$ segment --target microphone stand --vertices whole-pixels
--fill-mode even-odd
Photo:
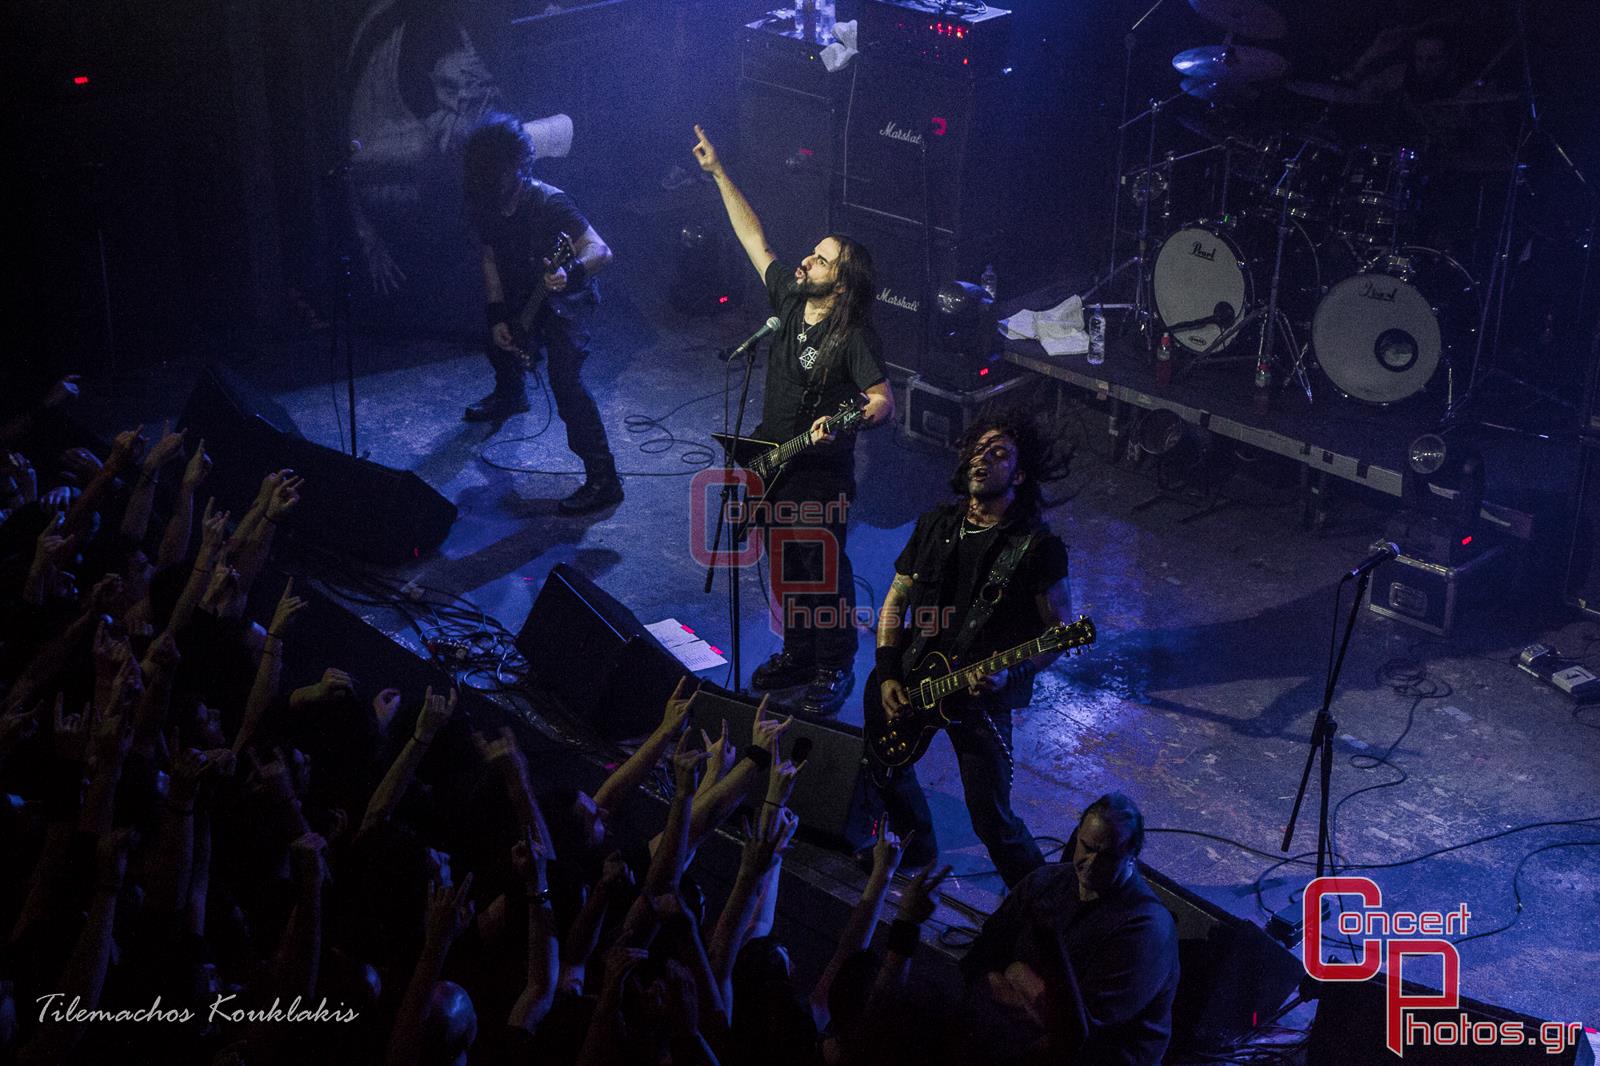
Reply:
[[[1156,0],[1129,29],[1124,37],[1125,53],[1125,65],[1115,157],[1115,168],[1112,180],[1113,195],[1110,251],[1107,282],[1119,272],[1118,257],[1122,172],[1125,165],[1125,149],[1126,131],[1130,123],[1128,116],[1133,59],[1137,44],[1137,31],[1166,0]]]
[[[1314,723],[1302,775],[1281,845],[1281,851],[1289,853],[1299,813],[1306,794],[1313,762],[1319,765],[1320,798],[1316,852],[1316,876],[1321,877],[1325,872],[1336,873],[1329,819],[1329,804],[1333,763],[1333,744],[1338,726],[1331,714],[1331,704],[1354,627],[1365,596],[1371,572],[1367,570],[1358,575],[1355,594],[1335,658],[1331,653],[1323,700]],[[1336,626],[1338,598],[1349,576],[1341,580],[1336,591]]]
[[[729,548],[722,557],[729,583],[731,635],[730,648],[732,671],[731,691],[738,692],[742,689],[741,656],[742,645],[740,568],[737,564],[739,546],[750,523],[750,515],[744,515],[742,521],[729,527]],[[737,496],[733,449],[725,446],[723,468],[724,480],[713,539],[711,560],[708,564],[704,587],[705,594],[711,592],[718,563],[718,553],[727,516]],[[731,436],[735,442],[742,436],[742,424],[754,367],[756,346],[752,345],[741,357],[744,364],[736,416]],[[727,429],[727,376],[725,372],[724,407],[724,429]]]
[[[329,332],[331,364],[336,365],[342,348],[344,357],[348,413],[350,429],[349,453],[352,458],[359,458],[357,443],[357,415],[354,358],[353,323],[353,261],[350,219],[353,195],[349,181],[352,149],[346,151],[345,158],[322,174],[325,183],[338,189],[338,194],[330,198],[343,212],[343,221],[338,228],[339,244],[334,256],[334,303]]]

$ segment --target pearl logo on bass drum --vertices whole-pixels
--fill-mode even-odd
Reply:
[[[1375,280],[1367,280],[1360,290],[1360,296],[1366,299],[1382,302],[1395,303],[1399,286],[1392,284],[1385,285]]]
[[[1195,241],[1192,246],[1190,254],[1195,257],[1210,262],[1216,261],[1216,247],[1205,248],[1200,241]]]

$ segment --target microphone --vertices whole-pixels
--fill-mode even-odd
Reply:
[[[1206,325],[1217,325],[1225,329],[1233,324],[1237,316],[1237,312],[1233,306],[1225,301],[1220,301],[1214,307],[1213,314],[1195,319],[1174,324],[1167,327],[1167,332],[1174,333],[1181,330],[1192,329]]]
[[[744,355],[751,347],[770,334],[780,328],[781,322],[775,315],[767,319],[763,326],[732,351],[720,356],[723,361],[730,361]]]
[[[1369,557],[1347,572],[1346,578],[1358,578],[1366,575],[1382,563],[1397,558],[1401,553],[1399,546],[1392,542],[1386,542]]]

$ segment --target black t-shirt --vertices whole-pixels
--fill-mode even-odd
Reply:
[[[570,196],[557,188],[535,180],[511,216],[496,215],[479,234],[479,238],[493,249],[506,301],[513,316],[517,315],[537,282],[545,272],[544,261],[555,253],[559,235],[564,233],[575,243],[589,227],[589,223]],[[551,295],[552,302],[594,299],[597,291],[590,277],[578,290]]]
[[[819,416],[835,413],[840,404],[885,379],[881,340],[869,324],[822,352],[828,327],[821,323],[808,327],[804,321],[805,297],[798,292],[793,269],[774,261],[768,267],[765,279],[770,305],[782,324],[771,345],[765,386],[762,421],[755,435],[781,444],[804,431]],[[789,470],[826,469],[847,474],[853,469],[854,434],[842,435],[832,442],[812,448],[794,460]],[[799,333],[806,332],[806,341],[800,342]]]
[[[942,607],[953,607],[951,633],[941,632],[927,649],[943,648],[945,639],[958,629],[994,565],[1010,524],[1004,522],[981,532],[970,530],[964,538],[959,534],[965,505],[938,508],[921,516],[907,544],[896,560],[895,571],[913,578],[913,610],[928,599]],[[977,654],[991,654],[1036,638],[1045,627],[1035,603],[1036,597],[1067,576],[1069,571],[1067,549],[1059,537],[1042,526],[1016,569],[999,603],[965,657],[970,662]],[[941,556],[945,559],[942,571],[937,569]]]

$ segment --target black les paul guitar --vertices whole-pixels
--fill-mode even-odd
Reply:
[[[732,453],[735,462],[761,479],[768,493],[783,468],[804,451],[814,446],[811,429],[807,430],[780,444],[749,437],[736,437],[728,434],[712,433],[713,439]],[[837,411],[825,420],[823,430],[824,434],[836,434],[853,431],[859,428],[866,416],[864,403],[858,396],[842,402]]]
[[[864,690],[864,721],[867,740],[879,760],[890,767],[910,766],[920,759],[939,730],[959,717],[964,693],[978,681],[1038,655],[1058,650],[1075,651],[1093,643],[1096,638],[1094,623],[1085,615],[1072,623],[1059,623],[1046,630],[1040,637],[968,665],[960,665],[940,652],[926,653],[905,678],[909,705],[899,718],[889,719],[882,705],[880,687],[875,670],[869,677]]]
[[[520,311],[509,325],[514,345],[526,368],[532,368],[538,361],[538,348],[532,336],[533,326],[545,301],[554,291],[542,281],[544,275],[566,267],[576,260],[577,256],[569,234],[560,232],[548,255],[541,260],[544,268],[536,280]]]

